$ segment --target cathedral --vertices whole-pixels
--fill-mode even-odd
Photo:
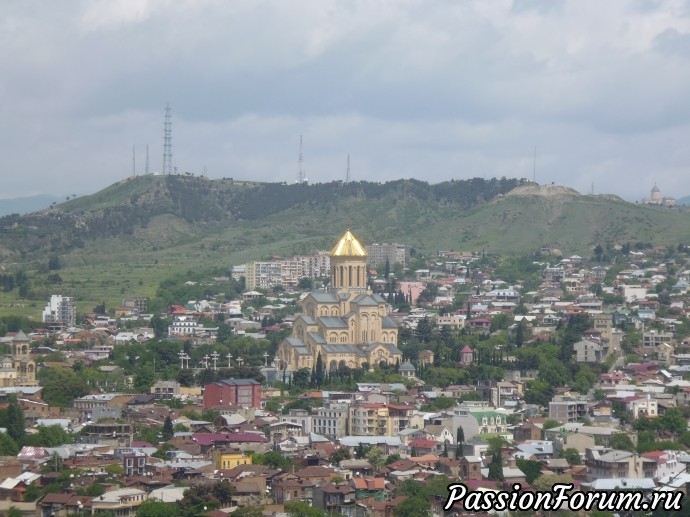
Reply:
[[[1,339],[0,343],[9,345],[11,350],[11,355],[0,356],[0,387],[31,386],[37,386],[35,362],[31,359],[30,352],[30,341],[27,335],[20,330],[16,333],[8,333],[6,337]]]
[[[388,315],[386,300],[381,295],[371,293],[367,286],[367,251],[353,235],[349,229],[330,252],[330,283],[327,289],[310,292],[302,301],[303,311],[294,321],[292,335],[281,342],[276,355],[277,366],[282,370],[287,369],[293,371],[303,368],[313,369],[320,354],[324,368],[334,370],[340,367],[358,368],[382,363],[391,364],[402,361],[402,355],[397,346],[398,326]]]

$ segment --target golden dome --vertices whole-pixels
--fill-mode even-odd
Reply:
[[[330,251],[329,256],[334,257],[367,257],[368,255],[364,247],[354,236],[349,229],[347,231],[334,247]]]

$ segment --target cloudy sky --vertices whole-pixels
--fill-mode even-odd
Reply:
[[[536,145],[536,181],[566,185],[584,192],[614,193],[632,201],[647,196],[655,181],[664,195],[686,196],[690,191],[690,1],[623,0],[341,0],[3,0],[0,4],[0,170],[3,198],[39,194],[90,194],[132,174],[132,146],[136,147],[136,173],[144,173],[147,144],[151,172],[162,169],[163,124],[166,102],[172,106],[173,160],[178,172],[270,181],[296,181],[299,135],[304,138],[304,170],[311,183],[345,179],[348,152],[353,180],[423,179],[432,182],[461,178],[502,176],[532,178]]]

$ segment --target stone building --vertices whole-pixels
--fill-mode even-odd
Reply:
[[[292,335],[284,340],[279,346],[276,357],[278,368],[293,371],[303,368],[313,369],[320,355],[324,369],[334,370],[340,367],[356,368],[380,363],[393,364],[401,361],[402,355],[397,347],[398,325],[389,317],[386,300],[381,296],[370,291],[367,286],[367,252],[352,233],[348,230],[330,252],[330,288],[311,292],[302,301],[303,313],[294,320]]]

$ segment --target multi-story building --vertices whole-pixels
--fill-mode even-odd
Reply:
[[[131,296],[124,299],[122,303],[123,307],[131,308],[135,310],[136,314],[142,314],[146,312],[148,307],[148,298],[141,296]]]
[[[365,403],[359,405],[351,406],[349,414],[349,429],[352,435],[359,436],[397,436],[399,432],[409,428],[423,428],[423,418],[419,415],[415,415],[416,408],[413,406],[371,403]]]
[[[291,409],[287,415],[282,415],[280,418],[280,422],[284,422],[296,424],[300,426],[304,435],[308,435],[312,432],[313,422],[313,418],[309,411],[302,409]]]
[[[666,331],[652,329],[642,332],[642,348],[655,348],[659,345],[663,343],[667,343],[671,344],[674,338],[673,333]]]
[[[264,289],[270,289],[278,285],[295,287],[302,278],[312,278],[328,277],[330,269],[330,258],[327,251],[319,251],[315,255],[305,256],[297,256],[289,259],[269,261],[252,261],[244,266],[244,273],[247,290]]]
[[[76,307],[72,298],[60,295],[52,295],[48,303],[45,307],[42,314],[42,321],[45,323],[58,324],[64,328],[74,327],[76,323]]]
[[[169,380],[158,380],[150,389],[150,393],[153,394],[156,400],[169,400],[176,398],[180,395],[180,382]]]
[[[586,457],[587,475],[589,480],[604,479],[633,478],[653,478],[656,472],[657,464],[655,460],[649,459],[632,452],[612,449],[603,447],[587,448],[585,455]]]
[[[349,411],[350,405],[343,403],[330,403],[325,407],[317,409],[312,419],[312,424],[313,432],[326,437],[332,440],[348,435]]]
[[[233,379],[231,378],[212,383],[205,386],[203,398],[203,405],[204,409],[217,408],[226,408],[231,406],[261,408],[261,384],[257,381],[253,379]]]
[[[365,247],[368,254],[368,262],[370,265],[377,266],[385,264],[387,260],[391,267],[396,264],[401,264],[404,268],[406,261],[406,246],[399,244],[385,244],[387,243],[380,244],[375,243]]]
[[[582,418],[588,416],[588,405],[586,400],[575,400],[571,398],[567,399],[554,397],[554,399],[549,404],[549,418],[560,422],[564,424],[577,422],[579,418]]]

